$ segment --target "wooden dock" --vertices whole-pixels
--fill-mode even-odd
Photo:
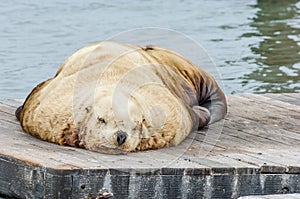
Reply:
[[[266,94],[260,95],[252,94],[232,95],[228,96],[229,106],[229,113],[225,121],[217,123],[202,131],[193,133],[179,146],[159,150],[131,153],[127,155],[105,155],[82,149],[60,146],[39,140],[23,132],[14,116],[14,111],[21,103],[14,100],[0,100],[0,197],[31,198],[96,198],[100,189],[105,188],[114,194],[114,198],[237,198],[242,196],[253,195],[292,193],[300,193],[300,92],[290,94]]]

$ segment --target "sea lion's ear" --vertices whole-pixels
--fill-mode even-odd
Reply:
[[[198,122],[198,131],[199,130],[206,126],[209,123],[211,114],[210,113],[208,109],[200,106],[193,106],[192,109],[196,114],[198,118],[198,121],[197,120],[196,123]]]
[[[151,50],[153,50],[155,46],[153,45],[148,45],[142,48],[142,49],[146,51]]]

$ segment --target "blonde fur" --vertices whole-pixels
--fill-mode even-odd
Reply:
[[[117,154],[131,151],[153,149],[158,149],[166,146],[179,144],[191,131],[208,124],[213,108],[217,114],[215,121],[224,117],[226,113],[226,102],[225,97],[213,78],[180,55],[172,51],[158,47],[144,48],[137,46],[117,43],[110,41],[106,41],[93,44],[81,49],[68,58],[54,77],[38,85],[30,94],[25,101],[20,117],[20,121],[24,130],[34,136],[47,141],[70,146],[80,147],[99,152]],[[200,106],[206,103],[208,98],[220,102],[220,107],[215,108],[210,106],[193,111],[195,106]],[[126,132],[127,136],[125,143],[121,145],[117,143],[116,133],[120,131]],[[200,114],[204,110],[204,116]]]

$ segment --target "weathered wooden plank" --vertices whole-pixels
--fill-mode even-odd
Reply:
[[[239,117],[231,116],[233,118],[226,123],[228,124],[224,130],[225,131],[228,129],[232,131],[238,131],[238,135],[243,137],[247,135],[253,139],[253,141],[258,141],[261,139],[265,144],[269,139],[269,141],[273,141],[278,143],[286,144],[290,144],[295,141],[299,144],[300,138],[300,133],[293,131],[291,131],[287,130],[280,126],[276,126],[264,124],[261,124],[257,122],[253,122],[252,120],[243,119],[243,123],[241,125],[241,121],[237,122],[238,119],[239,121]],[[273,137],[270,136],[273,135]]]
[[[272,99],[272,101],[274,100],[278,100],[280,101],[289,103],[295,105],[300,106],[300,98],[297,98],[298,95],[296,93],[296,95],[292,93],[290,94],[265,94],[263,95]]]
[[[181,165],[175,156],[156,150],[129,154],[125,156],[100,154],[76,148],[60,146],[33,138],[31,136],[19,131],[13,132],[8,131],[0,127],[1,134],[0,135],[0,140],[11,144],[4,148],[0,148],[0,153],[8,154],[16,148],[22,149],[19,151],[15,151],[12,155],[18,159],[29,162],[39,162],[48,167],[53,168],[61,168],[65,167],[76,168],[105,168],[107,167],[116,168],[130,167],[137,168],[153,167],[157,166],[158,168],[169,165],[174,160],[177,165]],[[195,167],[194,163],[182,160],[181,164],[190,167]],[[157,157],[154,160],[153,157]]]
[[[300,123],[298,122],[300,118],[300,106],[296,106],[285,102],[275,101],[271,103],[271,99],[260,95],[253,96],[253,93],[248,96],[241,95],[232,97],[229,106],[230,113],[236,116],[242,117],[249,120],[255,121],[261,124],[264,124],[272,126],[279,126],[283,129],[290,131],[300,133]],[[231,108],[234,107],[245,107],[243,108]],[[271,114],[269,113],[271,109]],[[250,107],[252,108],[245,108]]]
[[[300,193],[299,181],[300,177],[300,126],[299,122],[300,110],[299,102],[300,94],[293,94],[275,95],[271,94],[263,95],[246,94],[229,96],[229,114],[222,126],[222,122],[212,125],[207,129],[190,134],[186,140],[178,146],[157,150],[134,153],[123,155],[109,155],[101,154],[82,149],[60,146],[37,139],[23,132],[14,116],[14,111],[22,102],[13,100],[0,100],[0,144],[6,147],[0,147],[0,192],[9,196],[24,198],[81,198],[96,197],[99,190],[103,187],[114,193],[115,198],[235,198],[242,196],[256,194],[270,194],[279,193],[289,189],[285,192]]]
[[[275,194],[277,195],[273,194],[275,195],[267,195],[247,196],[239,197],[239,199],[300,199],[300,194]]]
[[[274,143],[277,147],[279,143],[281,143],[280,147],[285,146],[290,144],[290,142],[285,143],[277,142],[275,138],[272,142],[272,139],[268,139],[268,136],[272,135],[273,131],[268,135],[264,137],[258,137],[261,139],[257,139],[257,134],[253,133],[253,135],[246,132],[244,133],[240,131],[232,133],[231,127],[229,131],[226,126],[221,136],[220,134],[219,140],[216,144],[216,146],[224,146],[228,149],[221,152],[225,155],[229,154],[230,156],[225,157],[232,158],[240,162],[246,163],[252,165],[260,166],[266,164],[272,164],[276,163],[278,165],[282,165],[280,161],[275,161],[269,158],[263,158],[264,156],[265,148],[266,144],[273,148]],[[231,140],[229,136],[227,136],[231,133],[238,136],[245,137],[253,140],[247,144],[247,143]],[[230,163],[236,166],[240,164],[236,164],[238,163],[233,164],[233,160],[228,160],[224,161],[219,161],[221,165],[225,163],[221,163],[223,162]],[[255,143],[258,149],[254,152],[252,149]],[[295,157],[291,158],[291,153],[289,153],[290,157],[289,160],[295,160]],[[298,151],[293,151],[294,156],[298,154]],[[191,150],[195,153],[192,155],[196,157],[195,150]],[[244,126],[239,126],[241,127],[236,129],[242,129]],[[206,158],[211,160],[210,156]],[[215,161],[217,156],[214,156]],[[224,137],[228,137],[225,140]],[[262,148],[258,147],[262,145]],[[223,156],[221,159],[225,159]],[[249,138],[248,135],[252,136]],[[273,156],[276,157],[276,154]],[[277,160],[281,160],[281,158]],[[257,124],[253,125],[256,126]],[[291,163],[291,161],[288,162]],[[237,127],[232,127],[235,128]],[[299,144],[299,139],[298,142]]]
[[[300,99],[299,93],[282,93],[282,95],[292,97],[298,99]]]
[[[3,104],[10,107],[16,108],[20,106],[21,106],[24,101],[23,99],[0,99],[0,105]]]

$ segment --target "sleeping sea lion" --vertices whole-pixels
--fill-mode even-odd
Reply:
[[[23,105],[16,110],[16,116],[19,120],[24,131],[43,140],[69,146],[79,147],[103,153],[116,154],[123,154],[127,152],[161,148],[167,146],[177,145],[192,131],[202,128],[225,117],[227,110],[226,98],[214,79],[207,73],[193,64],[185,58],[173,51],[155,46],[140,47],[135,45],[123,44],[111,41],[104,41],[87,46],[77,51],[64,62],[54,77],[37,85],[26,99]]]

